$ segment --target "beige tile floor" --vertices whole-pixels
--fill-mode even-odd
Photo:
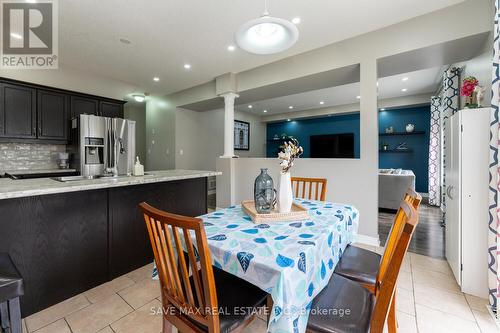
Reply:
[[[150,279],[151,264],[139,269],[28,317],[23,320],[24,332],[49,333],[143,333],[157,333],[161,331],[161,317],[153,312],[161,306],[159,283]],[[407,333],[416,332],[424,333],[431,332],[499,332],[486,307],[487,300],[461,293],[446,261],[431,258],[412,253],[408,253],[401,271],[398,288],[397,314],[399,325],[399,332]],[[263,318],[258,318],[243,332],[248,333],[264,333],[267,327]],[[382,248],[366,247],[371,250],[381,252]]]

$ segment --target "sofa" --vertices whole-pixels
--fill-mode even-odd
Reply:
[[[398,209],[408,188],[415,189],[415,176],[412,170],[392,169],[379,169],[379,208],[394,210]]]

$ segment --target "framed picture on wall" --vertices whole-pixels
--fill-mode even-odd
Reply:
[[[250,148],[250,123],[242,121],[236,120],[234,122],[234,149],[237,150],[244,150],[248,151]]]

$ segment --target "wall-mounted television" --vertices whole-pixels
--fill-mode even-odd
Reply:
[[[355,154],[354,147],[354,133],[343,133],[341,134],[318,135],[310,136],[310,154],[311,158],[354,158]]]

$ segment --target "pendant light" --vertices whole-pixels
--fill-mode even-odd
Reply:
[[[244,23],[237,31],[235,35],[236,41],[240,48],[248,52],[261,55],[278,53],[286,50],[295,44],[298,40],[299,32],[296,26],[291,22],[283,19],[270,16],[267,6],[267,0],[265,0],[265,9],[261,17]]]

